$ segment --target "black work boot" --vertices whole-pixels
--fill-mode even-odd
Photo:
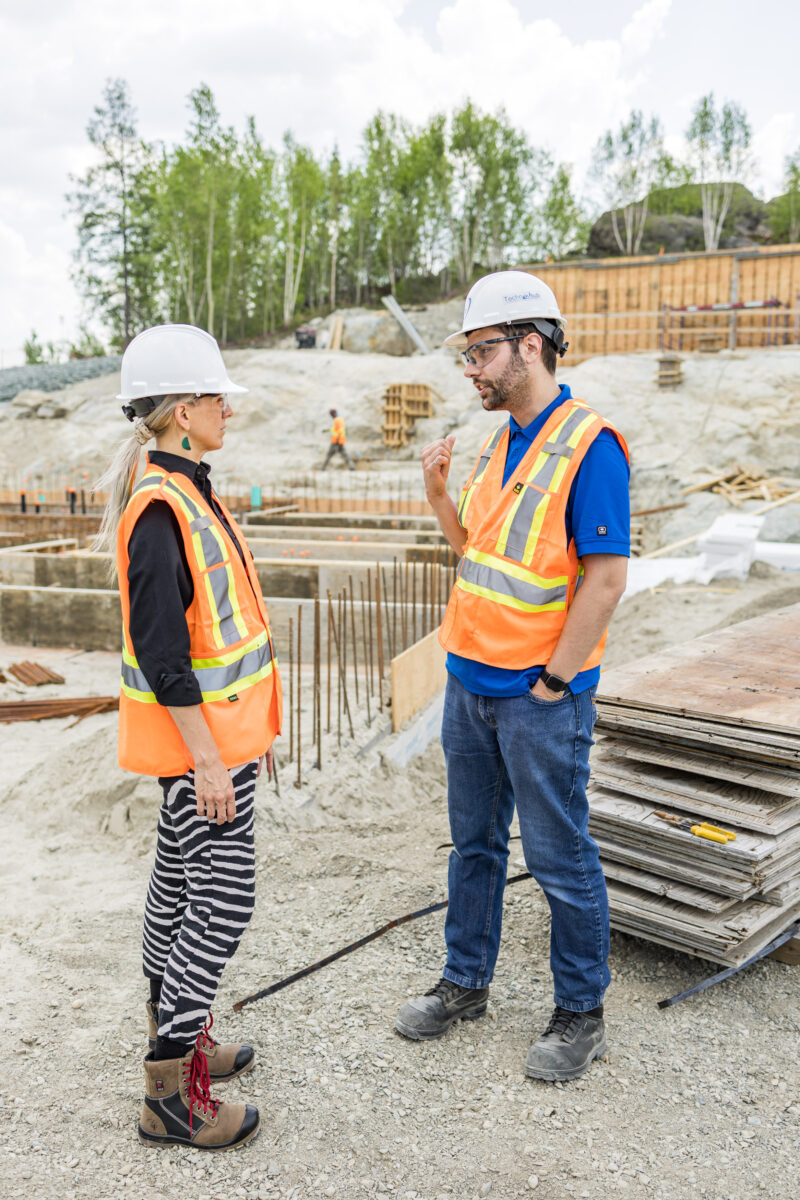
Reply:
[[[594,1011],[600,1015],[588,1013],[575,1013],[557,1006],[544,1033],[530,1049],[526,1060],[525,1073],[528,1077],[548,1081],[563,1081],[576,1079],[586,1071],[594,1060],[606,1053],[605,1028],[601,1009]]]
[[[405,1037],[415,1040],[424,1040],[440,1037],[458,1020],[474,1020],[486,1013],[489,988],[473,989],[464,987],[443,978],[426,994],[403,1005],[396,1018],[395,1029]]]

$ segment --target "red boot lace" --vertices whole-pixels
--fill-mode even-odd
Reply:
[[[199,1049],[203,1050],[207,1049],[212,1050],[216,1045],[215,1041],[210,1036],[210,1032],[214,1022],[213,1015],[209,1009],[208,1018],[201,1032],[198,1036],[196,1044]]]
[[[208,1066],[206,1057],[202,1050],[196,1048],[191,1059],[186,1062],[184,1069],[184,1081],[189,1109],[190,1136],[193,1130],[192,1117],[195,1106],[204,1116],[210,1114],[212,1119],[216,1117],[220,1102],[210,1098],[210,1080]]]

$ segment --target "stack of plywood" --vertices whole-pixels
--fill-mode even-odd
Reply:
[[[800,620],[800,604],[691,641],[602,676],[597,731],[603,735],[593,758],[590,829],[598,843],[608,884],[613,927],[729,965],[738,965],[767,944],[800,916],[800,655],[793,649]],[[694,835],[658,817],[657,812],[697,826],[705,822],[737,834],[724,844]]]
[[[427,384],[400,383],[389,385],[384,394],[384,445],[393,448],[402,448],[408,444],[416,419],[430,417],[434,415],[433,398],[433,389]]]

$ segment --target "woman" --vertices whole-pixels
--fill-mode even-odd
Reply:
[[[211,487],[205,454],[222,446],[230,410],[228,395],[247,391],[230,381],[215,339],[202,330],[186,325],[163,325],[146,330],[132,341],[123,355],[121,401],[134,430],[96,487],[110,493],[95,548],[110,548],[114,535],[124,631],[118,758],[123,769],[157,777],[163,791],[155,862],[146,899],[143,946],[144,973],[150,983],[150,1052],[144,1061],[146,1090],[138,1136],[147,1145],[183,1144],[214,1151],[242,1144],[256,1133],[260,1119],[256,1107],[211,1100],[209,1088],[251,1068],[255,1052],[246,1044],[217,1044],[210,1036],[212,1004],[223,967],[235,952],[254,906],[253,800],[263,759],[272,770],[272,744],[281,724],[281,687],[266,610],[252,558],[239,527]],[[155,439],[143,476],[133,487],[140,448]]]

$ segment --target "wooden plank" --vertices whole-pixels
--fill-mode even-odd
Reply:
[[[425,637],[391,660],[392,725],[394,733],[412,716],[423,708],[446,683],[445,652],[438,641],[438,630],[433,630]]]
[[[785,651],[796,644],[800,605],[793,605],[664,650],[632,664],[602,673],[599,700],[632,700],[638,705],[725,721],[740,720],[743,730],[757,724],[794,732],[800,746],[800,655]]]
[[[738,788],[723,781],[712,781],[663,768],[627,768],[626,762],[607,755],[601,757],[594,755],[592,767],[592,780],[600,786],[649,801],[659,806],[666,805],[697,818],[719,824],[727,821],[743,829],[776,835],[800,824],[800,802],[790,802],[775,809],[773,796],[755,789]]]
[[[769,957],[787,965],[800,965],[800,937],[794,937],[770,954]]]

